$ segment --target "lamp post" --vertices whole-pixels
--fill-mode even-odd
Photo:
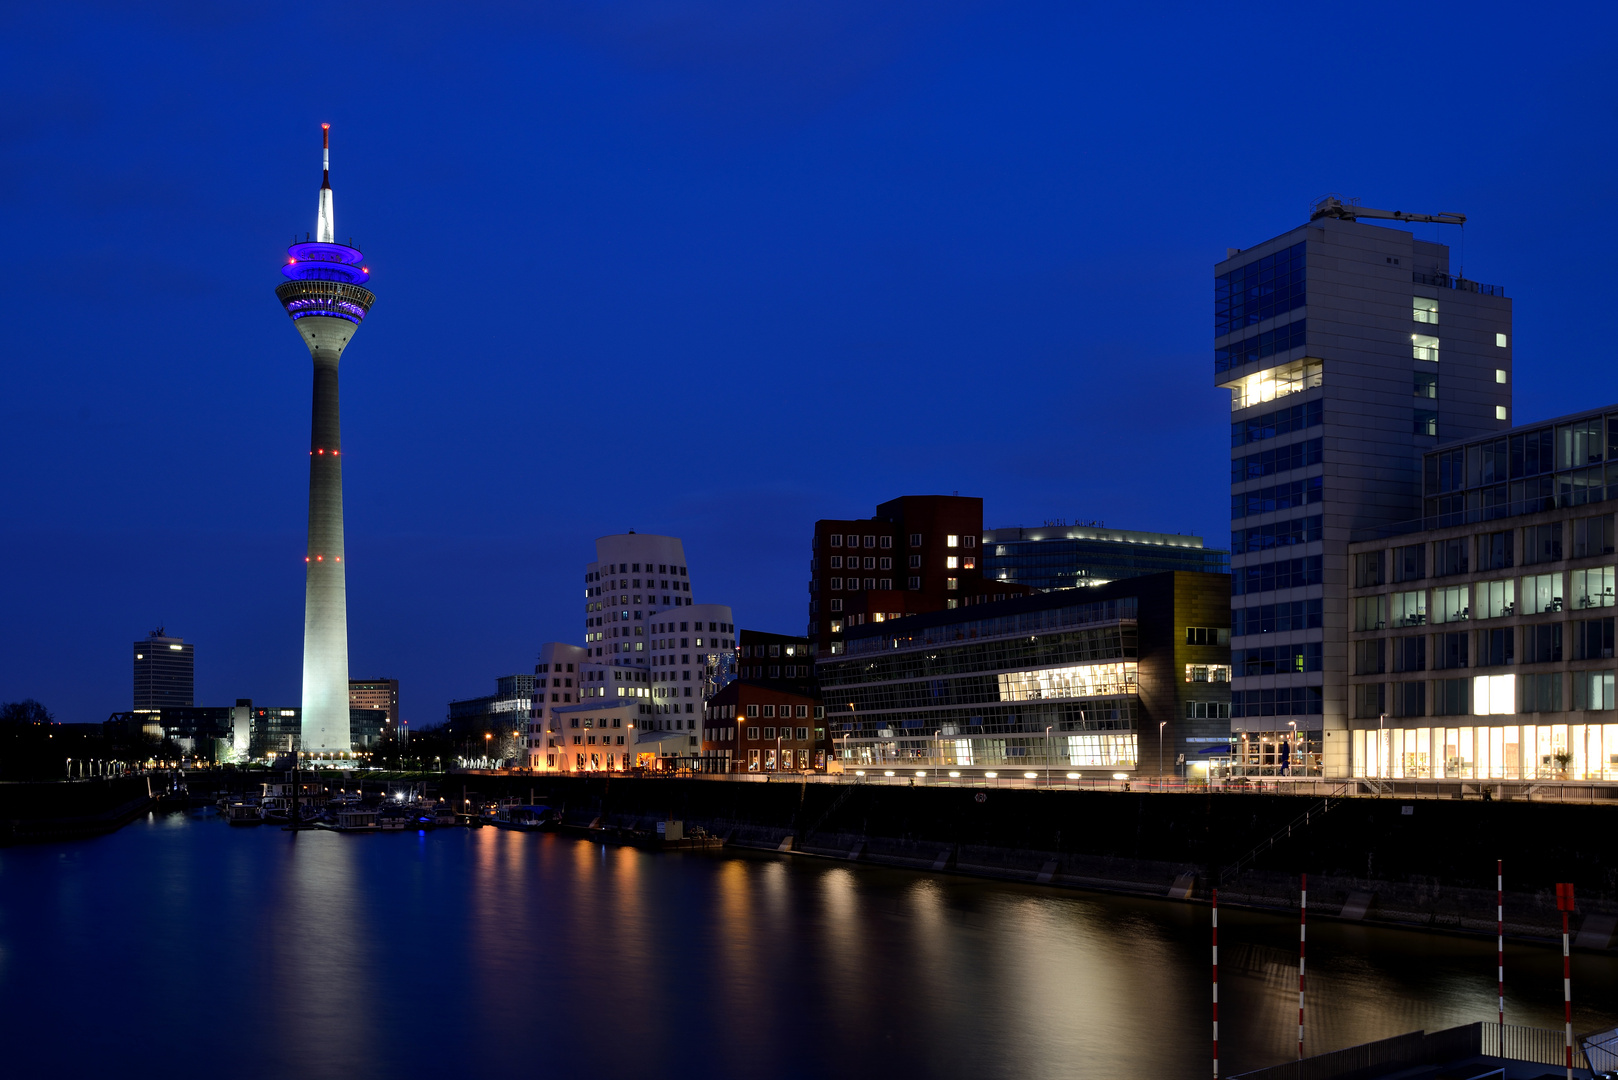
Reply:
[[[1164,729],[1167,721],[1160,721],[1159,726],[1159,773],[1160,781],[1163,774],[1163,749]]]
[[[934,759],[934,777],[937,778],[939,768],[942,763],[941,729],[937,729],[934,735],[935,743],[933,761]]]
[[[1297,758],[1298,750],[1298,729],[1296,720],[1290,720],[1288,723],[1292,730],[1292,737],[1291,754],[1289,758],[1288,772],[1290,774],[1292,766],[1291,762]]]
[[[486,742],[485,747],[484,764],[487,768],[489,760],[489,755],[491,751],[491,745],[492,733],[486,733],[485,738]]]

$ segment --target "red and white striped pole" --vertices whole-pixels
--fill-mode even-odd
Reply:
[[[1304,1056],[1304,1013],[1305,991],[1305,949],[1307,898],[1307,873],[1300,875],[1300,928],[1299,951],[1298,1040],[1298,1057],[1301,1061]]]
[[[1572,1042],[1570,953],[1569,942],[1569,914],[1574,908],[1574,891],[1572,883],[1557,883],[1557,900],[1562,922],[1562,936],[1564,967],[1565,1051],[1566,1073],[1568,1080],[1572,1080],[1573,1053]]]
[[[1497,983],[1498,1005],[1498,1055],[1503,1057],[1504,996],[1503,965],[1503,860],[1497,860]]]
[[[1217,888],[1212,888],[1212,970],[1213,974],[1212,991],[1213,1025],[1212,1029],[1213,1039],[1213,1077],[1217,1079],[1219,1075],[1219,1039],[1218,994],[1219,983],[1218,974],[1218,934],[1217,911]]]

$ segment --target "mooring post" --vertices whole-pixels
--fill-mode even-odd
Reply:
[[[1219,1076],[1219,1067],[1218,964],[1217,905],[1217,886],[1211,889],[1212,939],[1212,998],[1213,1020],[1212,1028],[1213,1042],[1213,1076],[1216,1080]]]
[[[1305,948],[1307,897],[1307,874],[1300,874],[1300,911],[1298,1021],[1298,1059],[1302,1061],[1304,1054],[1304,1014],[1305,992]]]

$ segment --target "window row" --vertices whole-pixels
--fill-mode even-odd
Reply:
[[[1428,454],[1424,458],[1424,488],[1429,496],[1618,459],[1618,414],[1585,418],[1569,423]]]
[[[1358,683],[1351,686],[1350,705],[1355,719],[1406,718],[1429,716],[1506,715],[1574,711],[1614,711],[1614,671],[1588,671],[1565,673],[1489,675],[1389,683]]]
[[[862,579],[854,577],[831,577],[826,580],[828,589],[834,591],[843,591],[846,585],[846,591],[858,591],[862,589],[861,583]],[[863,590],[869,590],[878,589],[890,591],[893,587],[893,578],[864,578]],[[841,610],[840,601],[835,599],[831,602],[833,611]]]
[[[1609,723],[1472,725],[1469,721],[1465,726],[1431,726],[1385,729],[1356,729],[1352,734],[1351,757],[1353,775],[1367,777],[1532,780],[1618,780],[1618,725]]]
[[[1275,717],[1323,715],[1323,689],[1316,686],[1270,688],[1253,690],[1233,690],[1231,694],[1231,714],[1232,718],[1251,717]]]
[[[1237,483],[1321,463],[1323,458],[1323,440],[1319,437],[1232,459],[1231,467],[1231,483]]]
[[[1446,623],[1615,606],[1615,571],[1613,567],[1595,567],[1566,572],[1568,588],[1564,594],[1562,573],[1554,573],[1464,585],[1438,587],[1354,598],[1353,630],[1362,631]]]
[[[1231,392],[1231,410],[1237,411],[1321,386],[1323,382],[1323,366],[1321,360],[1304,358],[1263,370],[1221,385]]]
[[[1241,567],[1232,570],[1232,595],[1237,596],[1322,583],[1322,556],[1317,555]]]
[[[1323,498],[1323,477],[1314,476],[1282,484],[1231,495],[1231,518],[1235,519],[1256,514],[1294,509],[1321,502]]]
[[[1231,447],[1237,447],[1278,437],[1323,424],[1323,402],[1316,400],[1307,403],[1279,409],[1233,422],[1231,426]]]
[[[1479,534],[1354,554],[1353,577],[1355,588],[1375,587],[1391,580],[1395,583],[1418,580],[1431,576],[1437,577],[1513,567],[1517,562],[1528,565],[1613,554],[1618,547],[1613,514]]]
[[[1299,319],[1291,323],[1243,339],[1215,349],[1215,364],[1216,374],[1225,372],[1250,362],[1267,358],[1273,355],[1304,347],[1306,340],[1306,319]]]
[[[888,570],[892,569],[893,561],[891,557],[864,557],[863,562],[863,568]],[[830,569],[842,569],[845,564],[844,558],[840,556],[830,556],[828,560]],[[861,558],[851,556],[847,558],[846,566],[850,569],[860,568]],[[918,561],[920,557],[914,556]]]
[[[1320,628],[1322,624],[1322,600],[1310,599],[1232,609],[1232,635],[1238,637],[1256,634]]]
[[[1239,649],[1233,652],[1233,667],[1236,675],[1247,677],[1287,674],[1323,670],[1323,644],[1318,642]]]
[[[1565,658],[1578,661],[1614,658],[1614,621],[1612,617],[1520,627],[1511,627],[1351,642],[1352,670],[1357,675],[1483,667],[1562,662]]]
[[[1233,531],[1231,535],[1231,553],[1235,555],[1312,542],[1321,539],[1322,515],[1313,515]]]

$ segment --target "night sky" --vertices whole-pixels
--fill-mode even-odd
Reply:
[[[351,674],[401,678],[404,716],[416,726],[441,720],[448,699],[491,693],[496,675],[530,670],[541,641],[580,642],[582,573],[597,536],[632,529],[684,537],[698,602],[731,603],[742,627],[803,633],[811,521],[869,514],[880,500],[914,492],[982,495],[989,527],[1081,518],[1227,543],[1228,395],[1212,387],[1211,264],[1303,222],[1311,199],[1333,190],[1391,210],[1465,212],[1465,275],[1504,286],[1514,299],[1517,423],[1618,400],[1612,339],[1615,19],[1613,5],[1188,5],[1177,10],[1030,3],[625,1],[616,3],[235,5],[0,5],[0,192],[11,240],[2,284],[0,701],[38,697],[66,722],[98,721],[130,704],[129,643],[159,624],[197,644],[197,703],[298,702],[311,362],[273,294],[286,243],[314,228],[321,121],[332,123],[337,235],[365,247],[378,302],[342,363]]]

